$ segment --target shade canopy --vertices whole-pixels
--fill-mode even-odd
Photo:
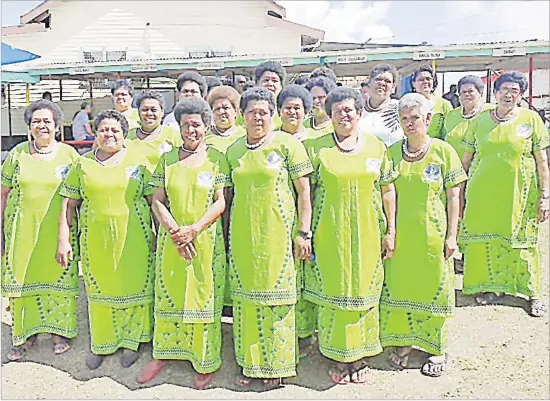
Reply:
[[[1,51],[1,65],[3,66],[32,60],[40,57],[40,56],[30,52],[21,49],[15,48],[9,45],[2,42]]]

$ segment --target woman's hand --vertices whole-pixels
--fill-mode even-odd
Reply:
[[[197,252],[192,242],[191,243],[185,244],[177,246],[178,252],[180,256],[186,260],[190,261],[194,258],[197,257]]]
[[[297,260],[307,260],[311,254],[312,250],[311,239],[306,239],[299,235],[295,238],[294,247],[294,258]]]
[[[445,255],[444,253],[445,260],[449,259],[455,252],[458,248],[456,236],[448,236],[445,241]]]
[[[69,262],[73,260],[73,252],[71,244],[67,241],[63,241],[58,244],[58,250],[56,258],[56,261],[65,269],[67,269],[69,265]]]
[[[395,248],[395,233],[387,233],[382,242],[382,260],[384,260],[391,259],[393,256]]]
[[[539,223],[545,222],[549,218],[550,200],[548,197],[541,197],[541,198],[538,204],[538,209]]]
[[[185,245],[191,243],[195,239],[198,234],[198,231],[193,224],[189,226],[182,226],[177,229],[171,230],[170,231],[171,238],[173,242],[177,247],[181,245]]]

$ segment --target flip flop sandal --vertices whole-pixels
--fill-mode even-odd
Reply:
[[[410,351],[407,355],[400,356],[397,351],[392,351],[390,354],[390,358],[387,360],[390,366],[398,370],[403,370],[408,368],[408,363]],[[396,358],[401,363],[397,363],[392,360],[392,356]]]
[[[9,361],[17,361],[21,359],[32,346],[34,346],[37,340],[37,335],[32,335],[34,336],[29,337],[25,343],[20,346],[16,347],[12,347],[12,348],[8,354],[7,357]]]
[[[274,389],[282,386],[282,379],[280,378],[276,378],[274,379],[264,379],[262,380],[262,384],[265,389]]]
[[[242,387],[249,387],[251,386],[254,379],[243,375],[239,375],[235,381],[235,385],[236,384]]]
[[[154,379],[161,372],[165,365],[166,365],[167,361],[153,360],[146,365],[139,373],[136,381],[141,384],[146,383]]]
[[[53,343],[53,351],[55,355],[59,355],[64,353],[71,349],[71,347],[69,343],[69,340],[65,338],[61,338]]]
[[[435,363],[431,360],[431,356],[427,362],[422,365],[421,369],[421,373],[426,376],[431,377],[438,377],[442,376],[445,371],[445,370],[447,363],[447,357],[446,355],[443,362]],[[432,371],[433,367],[441,366],[442,368],[440,370]]]
[[[546,314],[547,310],[547,306],[545,302],[539,299],[534,299],[530,300],[530,315],[534,317],[542,317]]]
[[[346,385],[350,383],[351,379],[349,369],[347,366],[343,366],[338,364],[334,364],[328,371],[328,373],[331,379],[335,384]]]
[[[140,355],[138,351],[128,350],[130,349],[124,349],[121,356],[120,361],[122,367],[124,368],[128,368],[134,364],[136,362]]]
[[[194,380],[194,384],[195,388],[201,390],[206,388],[212,381],[215,375],[215,373],[203,374],[198,373],[195,377]]]

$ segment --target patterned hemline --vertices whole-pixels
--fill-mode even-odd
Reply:
[[[100,294],[92,293],[88,293],[88,302],[99,305],[106,306],[117,309],[127,308],[137,306],[149,304],[154,302],[153,294],[139,294],[131,296],[104,296]]]
[[[434,343],[429,340],[416,335],[389,334],[380,337],[380,342],[384,348],[392,346],[399,347],[409,347],[413,346],[421,349],[432,355],[443,355],[446,351],[446,344]]]
[[[207,374],[216,372],[221,367],[222,363],[221,357],[215,360],[204,361],[200,361],[194,353],[188,350],[184,350],[177,348],[170,349],[153,349],[153,358],[159,360],[185,360],[191,362],[195,371],[202,374]]]
[[[310,337],[315,334],[316,329],[315,326],[309,326],[309,327],[297,329],[297,337],[301,339]]]
[[[22,345],[33,335],[46,333],[47,334],[52,334],[64,337],[71,339],[76,337],[78,334],[78,328],[70,329],[49,325],[39,325],[30,328],[26,330],[23,334],[15,336],[12,335],[13,346],[18,346]]]
[[[153,337],[152,333],[148,334],[142,334],[139,341],[132,339],[127,338],[118,343],[96,344],[92,342],[91,349],[92,353],[98,355],[110,355],[116,352],[118,349],[123,348],[129,349],[133,351],[137,351],[141,343],[147,343],[151,341]]]
[[[383,349],[380,344],[366,344],[358,348],[350,350],[344,350],[329,346],[324,345],[320,345],[319,349],[322,355],[338,362],[345,363],[350,363],[358,361],[362,359],[362,358],[374,356],[382,353]]]
[[[232,292],[232,300],[242,302],[255,304],[261,306],[295,305],[297,302],[296,292],[292,291],[284,292],[273,292],[275,293],[262,292],[254,293],[256,292],[248,293],[243,292],[239,290]]]
[[[532,238],[524,240],[518,240],[517,238],[509,237],[505,237],[498,234],[489,233],[485,234],[467,234],[459,235],[457,240],[460,246],[464,246],[470,244],[474,244],[496,242],[503,242],[508,245],[515,249],[532,248],[536,248],[538,245],[538,240],[536,236]]]
[[[464,286],[461,292],[465,295],[476,295],[483,292],[496,293],[504,293],[509,294],[514,296],[521,295],[528,297],[532,297],[536,298],[541,294],[535,294],[532,290],[525,288],[518,288],[514,286],[510,285],[481,284],[473,286]]]
[[[169,321],[174,321],[179,323],[194,324],[210,324],[215,322],[215,316],[219,316],[221,311],[198,311],[188,310],[168,311],[154,310],[154,317],[156,318],[163,319]]]
[[[21,285],[17,284],[2,284],[2,293],[4,297],[11,298],[15,298],[31,296],[49,295],[72,296],[79,296],[79,286],[72,287],[68,287],[49,284],[41,284],[37,283],[35,284],[25,284]]]
[[[237,357],[236,363],[242,368],[244,376],[252,378],[280,378],[291,377],[296,376],[296,366],[295,362],[289,365],[276,369],[269,366],[262,366],[246,365],[243,358]]]
[[[341,297],[327,296],[305,289],[303,291],[303,298],[315,304],[348,311],[365,311],[378,306],[380,301],[380,296],[372,296],[360,298],[358,297]]]
[[[453,316],[454,312],[454,305],[442,305],[426,304],[418,302],[402,300],[393,300],[386,298],[380,298],[380,308],[390,310],[397,310],[407,312],[413,311],[417,311],[425,313],[429,313],[435,316],[449,317]]]

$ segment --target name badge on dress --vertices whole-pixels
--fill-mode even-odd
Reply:
[[[213,185],[213,175],[209,172],[200,172],[197,177],[197,185],[203,187],[211,188]]]
[[[439,165],[433,164],[427,164],[429,165],[425,168],[422,180],[425,182],[432,182],[436,183],[440,181],[441,175],[441,170]]]
[[[524,124],[520,124],[522,125],[518,125],[516,129],[516,134],[518,137],[525,138],[529,138],[532,134],[532,129],[530,125]]]
[[[55,174],[58,179],[60,179],[64,180],[67,176],[70,169],[68,165],[59,165],[61,166],[57,166],[55,170]]]
[[[282,165],[283,160],[281,156],[275,152],[271,152],[267,157],[267,164],[268,168],[276,169],[280,169]]]
[[[126,174],[128,178],[133,179],[139,179],[140,171],[139,172],[139,167],[135,166],[130,166],[126,168]]]
[[[365,165],[366,163],[366,171],[378,174],[380,173],[381,165],[381,160],[375,158],[371,158],[366,160]]]
[[[160,156],[171,151],[172,150],[172,146],[168,143],[165,141],[159,145],[159,152]]]

